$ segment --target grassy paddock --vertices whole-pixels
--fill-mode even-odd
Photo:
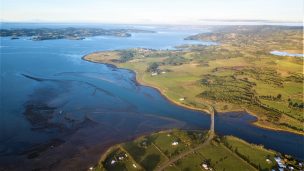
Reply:
[[[236,26],[230,27],[216,28],[213,33],[193,35],[187,39],[219,41],[221,45],[215,46],[185,45],[178,47],[182,50],[167,50],[133,49],[118,51],[110,51],[95,53],[84,57],[85,59],[96,62],[101,62],[113,64],[119,67],[130,69],[136,72],[137,80],[142,83],[159,89],[162,94],[175,103],[187,107],[204,110],[208,104],[212,104],[217,111],[225,112],[245,109],[256,115],[258,119],[257,125],[273,129],[289,131],[301,134],[304,134],[303,101],[303,84],[304,80],[303,69],[303,58],[273,56],[269,52],[273,50],[288,51],[303,51],[303,33],[302,28],[281,27],[273,26]],[[154,71],[157,75],[151,76]],[[186,99],[181,102],[180,98]]]
[[[161,165],[167,162],[176,155],[175,150],[179,149],[185,152],[202,144],[206,138],[208,132],[196,131],[190,131],[176,130],[177,129],[165,132],[160,132],[139,138],[133,141],[114,146],[116,148],[111,148],[110,150],[94,169],[97,170],[113,170],[117,169],[122,170],[156,170]],[[250,144],[240,139],[230,136],[226,136],[224,137],[217,137],[205,146],[194,152],[180,159],[165,169],[166,170],[204,170],[201,164],[207,164],[210,169],[217,170],[268,170],[276,167],[274,159],[276,152],[265,149],[261,146]],[[117,159],[122,153],[129,156],[121,160]],[[180,142],[175,147],[171,144],[175,141]],[[119,161],[114,164],[109,163],[113,160]],[[267,158],[272,162],[266,162]],[[136,164],[137,168],[134,168],[133,164]]]

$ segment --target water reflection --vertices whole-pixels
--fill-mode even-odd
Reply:
[[[299,57],[304,57],[304,54],[289,53],[288,52],[278,51],[271,51],[270,53],[274,55],[280,56],[284,56]]]
[[[166,100],[157,90],[139,85],[135,81],[133,72],[105,65],[93,63],[81,60],[81,56],[96,51],[137,47],[156,48],[171,48],[176,45],[190,43],[182,38],[202,31],[194,30],[179,30],[162,28],[158,31],[166,31],[161,34],[137,34],[130,38],[117,38],[109,37],[105,39],[93,38],[89,41],[79,41],[59,40],[36,42],[28,40],[11,40],[7,38],[1,38],[1,88],[0,147],[0,166],[4,166],[9,169],[16,168],[27,170],[35,168],[56,170],[60,169],[71,170],[84,168],[97,162],[102,152],[111,145],[125,141],[140,135],[163,129],[173,128],[196,129],[205,130],[209,128],[210,120],[209,116],[201,112],[186,109],[175,105]],[[269,148],[302,158],[303,154],[303,136],[262,129],[249,124],[255,118],[245,113],[238,113],[237,117],[234,113],[226,115],[216,115],[216,130],[218,134],[225,135],[229,134],[237,136],[253,143],[262,144]]]

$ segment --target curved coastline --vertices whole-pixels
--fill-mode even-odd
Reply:
[[[155,90],[161,94],[166,100],[172,104],[192,110],[202,112],[205,114],[210,114],[210,112],[206,109],[194,108],[196,107],[189,106],[179,103],[176,102],[172,100],[166,95],[164,94],[160,88],[154,86],[144,82],[140,82],[137,78],[137,72],[130,69],[124,68],[120,68],[113,64],[106,63],[93,61],[86,59],[85,57],[90,55],[93,54],[98,53],[103,51],[98,51],[96,52],[90,53],[86,55],[84,55],[81,59],[85,61],[100,64],[105,65],[112,68],[126,70],[130,72],[134,75],[134,79],[133,81],[138,85],[140,85],[151,88]]]
[[[283,132],[292,133],[298,135],[304,136],[304,132],[300,132],[288,130],[283,130],[285,129],[270,127],[272,126],[260,125],[262,124],[257,121],[259,121],[257,115],[253,112],[246,109],[244,109],[246,113],[247,113],[257,118],[257,120],[251,123],[252,125],[257,127],[266,129],[274,131]]]
[[[134,74],[134,79],[135,83],[141,85],[152,88],[159,92],[164,98],[172,104],[177,105],[184,108],[196,111],[199,111],[210,115],[210,111],[206,110],[208,109],[203,109],[190,106],[180,103],[177,102],[171,99],[165,94],[162,92],[161,88],[158,87],[150,84],[143,81],[140,81],[137,77],[138,73],[137,72],[130,69],[125,68],[121,68],[117,66],[114,64],[93,61],[86,59],[86,57],[92,54],[97,54],[105,51],[97,51],[95,52],[89,53],[81,57],[81,59],[85,61],[94,63],[101,64],[108,66],[112,68],[125,70],[129,71]],[[223,114],[230,112],[245,112],[244,111],[250,115],[256,117],[256,120],[249,123],[252,124],[254,126],[265,129],[280,132],[285,132],[294,134],[304,136],[304,132],[294,131],[290,130],[286,130],[279,128],[275,128],[270,126],[262,125],[259,123],[259,119],[257,115],[253,112],[246,109],[243,109],[243,111],[242,110],[238,111],[227,111],[219,112]]]
[[[118,143],[116,144],[115,144],[106,149],[101,156],[99,160],[99,161],[103,161],[108,155],[112,150],[122,145],[124,143]],[[134,137],[128,140],[133,140],[138,138],[150,135],[157,133],[169,133],[173,131],[172,127],[171,129],[160,130],[156,131],[158,130],[151,132],[153,133],[145,133],[140,135],[136,137]]]

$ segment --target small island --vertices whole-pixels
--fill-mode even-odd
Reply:
[[[91,28],[76,28],[71,27],[67,28],[48,28],[26,29],[0,29],[0,37],[11,37],[12,40],[17,39],[19,39],[19,37],[31,37],[31,40],[37,41],[48,40],[62,39],[77,40],[82,40],[86,38],[86,37],[103,36],[129,37],[131,37],[133,32],[134,33],[154,33],[154,31],[143,30],[135,29],[113,29]]]

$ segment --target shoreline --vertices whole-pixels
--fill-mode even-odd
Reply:
[[[86,59],[85,58],[85,57],[95,53],[102,52],[100,51],[91,53],[88,54],[83,56],[81,59],[85,61],[94,63],[106,65],[106,66],[111,67],[117,69],[121,69],[129,71],[133,73],[134,75],[134,80],[137,85],[140,85],[148,87],[154,89],[162,95],[167,100],[172,104],[180,106],[191,110],[203,112],[204,113],[210,115],[209,111],[207,109],[203,109],[197,108],[176,102],[172,100],[166,95],[164,94],[160,88],[149,84],[142,81],[142,82],[138,80],[137,76],[138,74],[137,72],[130,69],[125,68],[121,68],[113,64],[100,62],[93,61]]]
[[[130,153],[130,150],[127,149],[123,146],[127,143],[133,143],[137,141],[146,136],[151,136],[164,133],[170,133],[176,131],[186,131],[195,132],[197,131],[201,133],[206,133],[207,137],[207,138],[204,139],[203,144],[200,143],[195,145],[195,146],[182,152],[175,156],[166,156],[167,159],[156,165],[155,170],[163,170],[163,169],[168,167],[171,162],[171,164],[176,161],[186,157],[189,154],[198,149],[206,147],[203,145],[205,144],[209,144],[212,139],[208,138],[208,132],[207,132],[200,130],[192,129],[188,130],[180,129],[176,129],[172,128],[174,129],[168,129],[159,131],[155,131],[148,135],[142,135],[135,138],[129,141],[124,142],[116,144],[113,145],[106,150],[100,157],[100,159],[98,163],[93,166],[98,169],[101,168],[105,168],[106,163],[105,163],[107,158],[111,153],[115,152],[114,150],[120,149],[120,150],[125,152],[131,158],[131,162],[135,163],[141,167],[142,167],[141,163],[141,160],[135,160],[134,157],[134,153]],[[234,140],[246,145],[248,147],[259,150],[260,151],[265,153],[269,153],[275,157],[277,155],[281,155],[283,156],[287,154],[262,146],[264,145],[259,144],[251,143],[236,136],[230,135],[220,135],[217,137],[224,138],[231,138]],[[297,160],[302,160],[293,156],[292,157]],[[228,149],[227,146],[222,146],[226,149]],[[241,156],[237,156],[242,160]],[[221,141],[222,143],[225,141]],[[109,162],[109,157],[108,160]]]
[[[171,129],[159,130],[157,132],[157,130],[150,133],[145,133],[134,137],[130,139],[130,141],[143,137],[150,135],[152,135],[156,133],[165,133],[169,132],[167,133],[174,131],[172,130],[176,128],[169,128]],[[123,141],[122,143],[118,143],[113,145],[106,150],[105,151],[101,156],[99,161],[100,161],[104,160],[107,156],[112,150],[121,146],[121,144],[125,143]]]
[[[159,92],[163,97],[171,103],[178,106],[186,108],[191,110],[203,112],[206,114],[211,115],[210,111],[209,111],[206,109],[202,109],[190,106],[180,103],[177,102],[171,99],[164,93],[163,93],[162,89],[154,85],[152,85],[143,81],[143,80],[138,79],[138,75],[139,75],[136,71],[126,68],[121,68],[114,64],[102,62],[93,61],[86,59],[86,57],[92,54],[97,54],[104,51],[97,51],[85,55],[80,58],[85,61],[94,63],[101,64],[117,69],[121,69],[129,71],[133,73],[134,75],[134,80],[136,83],[137,84],[152,88]],[[285,130],[281,128],[277,128],[270,126],[262,125],[259,123],[259,119],[258,115],[253,112],[246,109],[243,110],[245,111],[223,111],[219,112],[224,114],[230,112],[245,112],[252,116],[256,117],[256,121],[250,122],[252,125],[257,127],[274,131],[281,132],[285,132],[299,135],[303,136],[304,134],[304,132],[301,132],[289,130]]]
[[[199,131],[204,132],[208,130],[204,130],[188,129],[172,128],[168,128],[170,129],[158,130],[154,131],[150,133],[147,133],[141,134],[137,136],[135,136],[131,138],[127,141],[126,142],[127,142],[135,140],[143,137],[152,135],[160,133],[170,133],[174,131],[174,129],[182,130],[195,131]],[[113,145],[106,149],[104,153],[101,156],[99,161],[101,161],[105,160],[105,159],[108,155],[113,149],[121,147],[122,144],[125,143],[125,142],[121,142],[123,143],[118,143]],[[242,140],[241,138],[240,140]]]
[[[251,115],[256,117],[257,119],[257,120],[253,122],[252,121],[252,125],[256,126],[257,127],[264,128],[270,130],[276,131],[283,132],[291,133],[299,135],[304,136],[304,133],[302,132],[293,131],[289,130],[285,130],[281,128],[275,128],[270,126],[262,125],[260,125],[262,124],[257,121],[259,121],[258,118],[259,119],[255,113],[251,111],[247,110],[249,109],[244,109],[246,113],[250,114]]]

